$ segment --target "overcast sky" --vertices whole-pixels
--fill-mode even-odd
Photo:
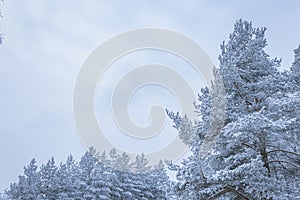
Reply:
[[[252,21],[254,26],[263,26],[267,27],[268,52],[271,57],[278,57],[283,59],[282,65],[286,68],[290,66],[293,60],[293,51],[300,43],[299,13],[300,1],[296,0],[285,1],[265,0],[247,1],[250,3],[241,3],[241,1],[205,1],[197,0],[185,1],[159,0],[149,1],[101,1],[97,0],[85,1],[77,1],[29,0],[25,1],[7,0],[1,8],[3,17],[0,21],[4,42],[0,47],[0,141],[0,190],[6,189],[11,181],[17,181],[17,176],[22,173],[23,168],[32,158],[36,158],[39,163],[45,163],[52,155],[59,161],[63,161],[67,155],[72,154],[78,159],[85,150],[76,132],[72,108],[72,99],[74,84],[81,66],[90,53],[100,44],[114,35],[137,28],[150,27],[166,28],[183,33],[198,43],[212,59],[214,63],[218,65],[219,46],[222,41],[227,39],[235,21],[240,18]]]

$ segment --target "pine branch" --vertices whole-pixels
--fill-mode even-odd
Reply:
[[[208,200],[212,200],[216,199],[220,197],[224,194],[229,193],[227,192],[231,192],[235,194],[245,200],[250,200],[250,198],[249,198],[245,195],[241,193],[233,188],[229,186],[225,186],[223,190],[212,196],[208,198]]]
[[[254,150],[256,150],[255,147],[252,146],[248,144],[244,143],[241,144],[245,146],[246,146]]]
[[[208,198],[208,200],[213,200],[218,198],[222,196],[222,195],[227,193],[230,192],[229,190],[224,188],[223,190],[219,192]]]
[[[246,200],[250,200],[250,198],[249,198],[243,194],[239,192],[233,188],[229,186],[225,186],[225,190],[227,187],[227,189],[241,197],[245,199]]]

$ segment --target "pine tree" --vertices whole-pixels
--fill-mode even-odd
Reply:
[[[147,172],[151,170],[151,166],[148,166],[149,161],[147,159],[143,153],[141,155],[137,155],[134,162],[131,164],[131,168],[132,172],[139,173],[143,173]]]
[[[228,118],[216,145],[216,154],[210,156],[207,160],[209,168],[205,168],[209,173],[208,179],[221,189],[221,192],[215,194],[217,195],[225,191],[230,195],[252,199],[283,199],[287,198],[286,194],[292,192],[291,188],[287,187],[282,181],[276,173],[278,172],[273,169],[278,160],[274,159],[272,148],[285,141],[291,136],[287,132],[293,122],[293,119],[286,119],[284,115],[278,118],[279,114],[271,105],[270,99],[277,99],[290,90],[290,84],[285,83],[281,73],[275,69],[280,63],[278,59],[270,60],[268,56],[263,49],[266,45],[266,41],[264,37],[265,28],[252,28],[251,23],[239,20],[235,25],[234,31],[227,43],[223,43],[221,47],[222,51],[220,58],[220,74],[224,81],[228,105],[227,108]]]
[[[96,190],[93,184],[93,182],[99,160],[98,159],[98,154],[95,149],[91,147],[81,158],[80,163],[79,161],[80,173],[80,178],[79,176],[80,182],[80,193],[81,191],[80,197],[84,199],[91,200],[96,199]]]
[[[195,199],[296,199],[300,196],[294,192],[299,184],[298,178],[287,178],[293,174],[299,174],[298,160],[299,150],[295,147],[299,146],[299,130],[297,126],[299,114],[295,106],[299,105],[298,95],[295,91],[295,85],[289,79],[287,71],[282,73],[277,70],[280,64],[280,60],[276,59],[271,60],[264,50],[267,44],[264,36],[266,28],[253,28],[250,22],[239,20],[235,24],[233,33],[229,36],[229,41],[221,45],[220,66],[215,72],[215,81],[210,89],[203,89],[199,99],[202,104],[196,105],[196,109],[200,116],[199,121],[193,124],[186,118],[170,112],[168,113],[175,123],[175,128],[179,129],[179,134],[185,143],[191,147],[191,155],[183,161],[181,166],[171,165],[170,168],[177,171],[177,180],[174,185],[172,198],[179,199],[189,198]],[[297,59],[297,54],[293,66],[295,70]],[[215,147],[211,152],[211,147]]]
[[[94,196],[95,194],[94,199],[104,199],[102,200],[108,199],[112,199],[113,196],[112,191],[114,188],[113,183],[114,185],[114,175],[111,170],[110,170],[106,167],[100,162],[98,162],[96,166],[95,170],[93,174],[92,181],[92,185]]]
[[[111,160],[108,162],[106,163],[110,163],[108,165],[117,170],[123,171],[125,172],[129,172],[131,170],[130,161],[130,156],[124,152],[120,155],[117,153],[116,149],[113,148],[110,152],[110,156]]]
[[[230,122],[238,119],[242,115],[260,110],[264,106],[263,102],[267,97],[268,93],[260,88],[259,82],[263,79],[273,75],[276,71],[276,67],[280,65],[280,60],[275,59],[270,60],[268,55],[264,50],[267,44],[265,37],[266,28],[253,28],[250,22],[239,20],[234,26],[234,30],[232,34],[230,34],[228,42],[221,45],[221,53],[219,57],[220,63],[219,72],[224,82],[227,98],[228,117],[227,122]]]
[[[291,77],[294,82],[295,80],[296,85],[300,88],[300,44],[297,49],[294,50],[295,56],[295,58],[293,64],[291,68]]]
[[[65,200],[69,200],[74,199],[79,196],[80,192],[79,191],[80,187],[79,186],[79,181],[80,173],[78,164],[71,155],[67,158],[66,163],[61,163],[59,168],[57,172],[58,182],[59,193],[58,194],[58,199]]]
[[[211,153],[215,145],[215,141],[218,137],[224,125],[225,121],[226,102],[224,86],[221,78],[217,69],[215,69],[214,72],[215,78],[210,89],[207,87],[203,88],[198,96],[199,104],[195,104],[196,113],[199,115],[199,120],[193,123],[186,117],[180,117],[178,113],[176,114],[168,111],[168,114],[174,122],[174,126],[179,132],[180,138],[184,141],[190,141],[186,138],[192,138],[191,142],[185,142],[190,148],[191,154],[188,158],[184,159],[181,165],[169,164],[169,169],[177,172],[176,176],[177,180],[173,185],[173,190],[169,197],[175,199],[184,199],[188,198],[195,199],[206,199],[213,191],[210,184],[208,182],[203,170],[204,158]]]
[[[167,199],[167,196],[170,192],[170,187],[171,187],[168,175],[164,164],[163,161],[160,161],[148,174],[150,182],[148,183],[150,186],[150,191],[153,195],[154,194],[155,199],[159,200],[163,200]]]
[[[54,158],[53,157],[44,165],[42,165],[39,173],[40,175],[39,180],[41,193],[43,198],[46,199],[58,199],[59,189],[59,180],[57,175],[58,169],[58,167],[56,166]]]
[[[10,189],[6,192],[7,196],[11,199],[27,199],[29,200],[42,199],[43,196],[41,196],[40,191],[40,185],[39,176],[35,159],[32,159],[28,166],[24,167],[24,175],[19,176],[19,180],[18,183],[15,183],[11,184]]]

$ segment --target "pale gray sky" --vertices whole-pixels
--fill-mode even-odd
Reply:
[[[22,173],[23,167],[34,157],[42,164],[53,155],[59,161],[63,161],[70,152],[77,158],[83,153],[84,149],[76,132],[72,108],[72,97],[74,84],[81,65],[90,53],[102,42],[119,33],[137,28],[150,27],[166,28],[180,32],[188,36],[201,45],[214,62],[218,65],[219,46],[222,41],[227,39],[235,21],[240,18],[252,21],[254,26],[267,26],[268,45],[267,50],[271,57],[283,58],[283,67],[289,67],[293,59],[293,50],[300,44],[299,12],[300,2],[296,0],[284,1],[275,0],[249,1],[245,3],[237,0],[221,1],[204,1],[200,0],[180,1],[132,1],[100,1],[96,0],[86,1],[73,1],[67,0],[59,1],[47,0],[43,1],[35,0],[20,1],[14,0],[7,0],[2,7],[3,17],[0,22],[2,32],[4,36],[4,43],[0,47],[0,132],[1,136],[0,155],[1,160],[0,171],[0,190],[6,189],[11,181],[17,181],[17,176]]]

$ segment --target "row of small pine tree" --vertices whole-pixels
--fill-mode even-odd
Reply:
[[[147,161],[143,155],[137,156],[135,162],[130,163],[129,156],[126,154],[118,155],[114,149],[109,153],[110,159],[106,158],[106,154],[99,155],[94,148],[90,148],[81,158],[79,162],[75,161],[72,156],[68,157],[65,163],[61,163],[58,167],[53,157],[45,164],[38,168],[34,159],[24,169],[24,175],[20,176],[18,183],[11,184],[10,188],[6,193],[10,199],[38,200],[42,199],[53,200],[90,199],[88,200],[105,199],[165,199],[168,186],[168,177],[161,163],[157,166],[151,168],[147,165]]]

